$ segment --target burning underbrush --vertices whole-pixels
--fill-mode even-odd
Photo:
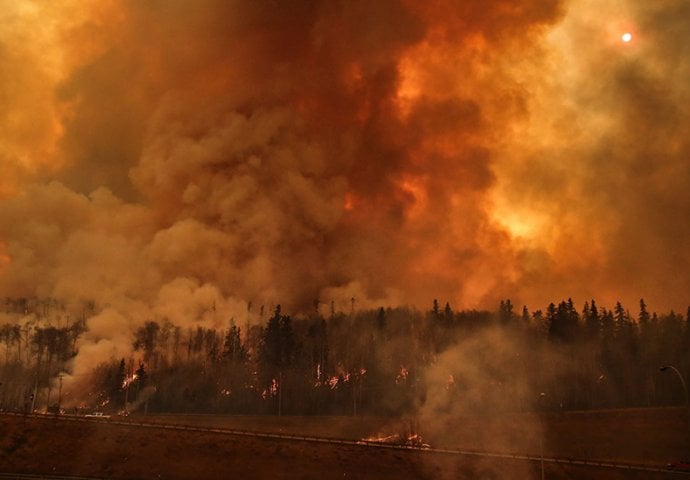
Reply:
[[[502,302],[498,312],[478,311],[453,312],[449,305],[424,312],[403,308],[330,313],[328,319],[317,313],[292,318],[277,306],[269,319],[240,323],[231,317],[225,327],[204,326],[205,312],[195,327],[184,328],[167,319],[150,320],[130,331],[120,331],[117,342],[102,336],[102,326],[114,315],[111,310],[86,303],[78,312],[56,301],[6,301],[0,338],[0,368],[1,377],[0,408],[19,412],[100,411],[115,414],[122,411],[299,415],[370,415],[401,419],[414,415],[416,424],[402,429],[374,430],[360,437],[401,444],[447,445],[464,427],[454,420],[467,415],[493,416],[532,411],[633,405],[637,397],[618,387],[633,385],[618,360],[629,366],[644,359],[630,357],[629,343],[646,341],[645,353],[672,351],[670,333],[683,331],[682,317],[671,313],[649,323],[641,313],[645,336],[640,336],[622,307],[610,312],[587,304],[581,318],[569,301],[549,309],[546,317],[539,311],[516,316],[509,301]],[[672,402],[678,391],[664,375],[657,383],[654,393],[661,402]],[[504,438],[503,432],[473,432],[476,438]],[[646,364],[661,364],[675,359],[647,358]],[[617,361],[602,364],[601,358]]]
[[[422,436],[419,420],[415,415],[404,415],[399,418],[393,419],[389,419],[382,425],[376,428],[376,432],[360,439],[359,442],[365,444],[378,444],[398,446],[403,446],[413,448],[429,449],[431,446]]]
[[[429,444],[425,443],[420,435],[416,434],[411,434],[407,436],[396,434],[380,436],[382,435],[363,438],[358,442],[364,444],[381,444],[388,445],[403,446],[413,448],[428,449],[432,448]]]

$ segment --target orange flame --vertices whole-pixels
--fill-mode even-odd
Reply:
[[[123,381],[122,388],[127,388],[137,379],[138,375],[135,373],[131,375],[127,375]]]
[[[352,211],[355,209],[357,201],[356,196],[351,192],[346,192],[343,202],[343,209],[346,211]]]

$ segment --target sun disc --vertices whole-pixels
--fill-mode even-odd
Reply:
[[[628,32],[626,32],[621,35],[621,40],[626,43],[630,42],[632,39],[632,34]]]

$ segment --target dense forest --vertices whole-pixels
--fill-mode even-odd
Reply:
[[[177,326],[164,319],[147,320],[131,334],[131,354],[95,365],[87,376],[79,381],[81,392],[63,392],[63,377],[69,376],[91,317],[99,308],[87,303],[79,313],[69,312],[56,300],[5,299],[3,320],[16,319],[0,326],[0,409],[55,412],[61,409],[96,409],[112,413],[130,411],[295,414],[405,414],[427,409],[437,412],[477,412],[587,409],[674,405],[687,401],[681,380],[690,376],[690,308],[685,316],[672,311],[661,315],[649,312],[642,299],[634,316],[618,302],[610,311],[591,300],[579,310],[570,299],[530,313],[527,306],[516,312],[510,300],[501,301],[496,311],[455,310],[434,300],[427,312],[403,307],[358,311],[338,312],[321,313],[317,301],[311,314],[290,316],[278,305],[257,324],[228,319],[226,328]]]

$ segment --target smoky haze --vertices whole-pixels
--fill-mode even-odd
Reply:
[[[460,308],[493,307],[501,297],[539,309],[555,298],[597,298],[609,306],[619,299],[632,306],[642,296],[655,308],[684,308],[690,285],[687,237],[690,232],[690,138],[688,134],[688,2],[594,2],[538,1],[334,2],[216,1],[174,2],[112,1],[4,4],[0,32],[1,159],[0,202],[0,292],[6,296],[50,296],[71,304],[93,299],[103,310],[88,322],[92,346],[104,341],[103,354],[126,348],[131,338],[118,332],[152,318],[169,318],[178,324],[225,322],[247,316],[247,306],[282,304],[287,311],[307,311],[316,298],[341,310],[386,305],[427,306],[432,298],[446,298]],[[633,31],[631,44],[619,42],[621,31]]]

